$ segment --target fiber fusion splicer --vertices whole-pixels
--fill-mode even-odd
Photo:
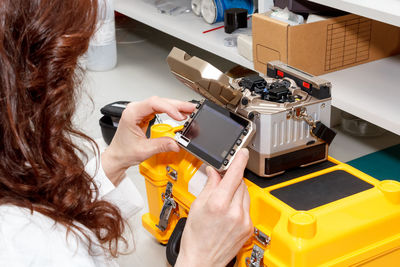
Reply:
[[[232,79],[208,63],[174,47],[167,59],[172,72],[181,82],[207,98],[199,104],[189,120],[184,126],[174,128],[164,124],[156,124],[151,129],[151,138],[166,136],[176,139],[184,149],[177,153],[171,152],[158,154],[140,164],[140,171],[145,178],[149,209],[142,219],[144,227],[160,242],[167,245],[167,260],[173,265],[179,252],[180,237],[192,203],[201,191],[206,182],[205,165],[211,165],[222,172],[240,147],[247,146],[250,152],[250,158],[244,176],[251,198],[250,214],[254,225],[254,233],[230,264],[240,267],[303,266],[397,266],[400,261],[400,183],[393,181],[379,181],[355,169],[328,156],[328,146],[336,134],[329,128],[330,120],[331,83],[276,61],[269,63],[266,76],[254,75]]]
[[[248,169],[258,175],[268,177],[283,173],[287,169],[299,166],[303,166],[327,160],[328,146],[336,134],[326,126],[330,124],[331,100],[330,95],[331,83],[292,68],[277,61],[268,63],[268,76],[264,77],[257,75],[236,79],[232,79],[208,63],[196,57],[191,57],[181,50],[174,48],[167,59],[172,73],[182,82],[208,99],[234,113],[254,121],[256,131],[255,136],[249,145],[250,157]]]

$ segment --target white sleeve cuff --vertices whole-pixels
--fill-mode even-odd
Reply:
[[[123,218],[127,219],[139,212],[144,206],[144,202],[139,192],[133,182],[129,177],[125,177],[119,185],[115,189],[111,191],[102,198],[118,206],[121,211]]]
[[[123,218],[127,219],[135,214],[141,210],[144,206],[144,202],[139,192],[131,179],[125,175],[125,176],[119,185],[116,188],[114,185],[109,179],[106,175],[102,167],[101,162],[97,163],[95,156],[92,160],[90,160],[86,166],[86,170],[88,174],[92,177],[94,177],[94,181],[99,189],[99,197],[117,206],[120,210]],[[98,165],[97,173],[96,170],[96,165]]]
[[[92,177],[99,190],[99,197],[101,198],[116,188],[106,175],[102,167],[100,159],[98,162],[96,157],[93,157],[87,164],[85,168],[86,172]]]

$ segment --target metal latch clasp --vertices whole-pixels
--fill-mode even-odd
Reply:
[[[168,226],[169,221],[172,210],[176,208],[176,203],[172,197],[172,186],[173,186],[171,182],[168,182],[165,192],[163,195],[164,203],[161,210],[159,218],[160,218],[159,223],[155,226],[158,228],[162,231],[165,231]]]
[[[254,230],[255,238],[265,247],[270,244],[271,239],[270,237],[259,230],[260,229],[254,228]]]
[[[287,114],[287,119],[291,119],[291,118],[299,120],[304,120],[310,127],[310,132],[311,136],[318,138],[324,141],[329,145],[332,141],[334,138],[336,134],[336,132],[335,132],[320,121],[318,121],[314,120],[312,116],[307,114],[307,111],[305,107],[295,107],[297,108],[292,108]]]
[[[304,107],[293,107],[287,114],[287,119],[291,119],[292,118],[298,120],[304,120],[310,127],[310,134],[315,137],[316,137],[313,131],[316,127],[316,122],[313,118],[312,116],[307,114],[307,109]]]
[[[261,261],[263,258],[264,254],[264,250],[257,245],[254,245],[252,251],[251,256],[249,259],[247,256],[246,261],[246,266],[249,267],[261,267]]]
[[[316,123],[312,116],[307,114],[307,109],[304,107],[298,107],[294,108],[294,107],[288,112],[287,117],[288,119],[292,118],[298,120],[304,120],[311,128],[311,130],[310,131],[316,127]]]

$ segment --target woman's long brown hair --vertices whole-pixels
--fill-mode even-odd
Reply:
[[[92,179],[84,170],[84,164],[78,154],[86,154],[70,140],[73,136],[83,138],[93,143],[91,139],[75,129],[71,121],[76,105],[76,99],[82,76],[77,66],[78,58],[87,50],[89,41],[96,28],[97,0],[2,0],[0,7],[0,135],[2,139],[0,143],[0,205],[10,204],[28,208],[33,212],[39,212],[66,226],[69,231],[80,232],[87,238],[90,250],[93,241],[80,224],[94,232],[102,246],[110,251],[111,255],[116,256],[118,252],[118,240],[123,240],[122,235],[124,224],[119,211],[115,206],[105,201],[99,200],[97,188]]]

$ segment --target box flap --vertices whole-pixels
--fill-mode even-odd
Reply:
[[[253,46],[254,56],[253,54],[255,69],[256,69],[265,74],[267,70],[267,62],[275,60],[279,60],[287,64],[287,34],[288,24],[277,20],[272,19],[265,14],[254,14],[253,17]]]

